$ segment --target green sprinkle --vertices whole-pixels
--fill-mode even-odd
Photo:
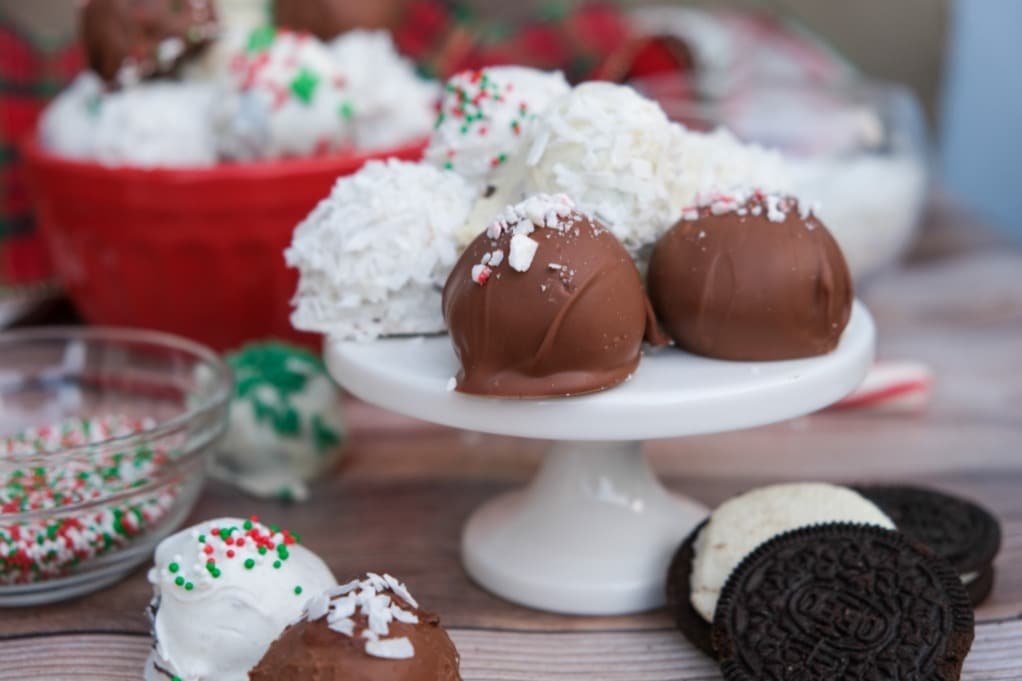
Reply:
[[[168,569],[171,573],[177,573],[179,570],[179,565],[175,562],[173,562],[169,564]]]
[[[267,552],[267,548],[264,546],[259,546],[258,551],[259,555],[265,555]]]
[[[273,26],[265,26],[254,29],[250,34],[248,39],[247,48],[247,52],[259,52],[268,49],[274,41],[276,31]]]
[[[295,97],[305,104],[309,104],[312,100],[320,80],[320,77],[314,72],[304,66],[290,84],[290,88]]]
[[[294,588],[294,592],[297,596],[301,594],[303,590],[301,586],[297,586]]]
[[[193,590],[194,586],[192,582],[188,582],[184,585],[185,591],[189,591]]]
[[[354,107],[352,103],[348,101],[344,101],[341,105],[339,109],[339,113],[343,120],[350,120],[354,115]]]
[[[274,569],[280,569],[281,565],[282,565],[281,561],[277,560],[278,561],[274,561],[273,565]]]
[[[246,520],[243,525],[244,529],[247,531],[252,529],[253,525],[251,521],[250,520]]]
[[[251,558],[249,558],[244,561],[244,567],[249,570],[253,569],[255,565],[255,560]]]
[[[175,584],[180,587],[185,585],[185,580],[182,576],[178,576],[175,580]]]
[[[205,535],[204,534],[200,534],[198,538],[198,542],[201,543],[205,543],[206,539]]]

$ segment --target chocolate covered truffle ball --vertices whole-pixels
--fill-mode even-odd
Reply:
[[[729,360],[771,361],[827,354],[836,347],[850,316],[853,293],[848,267],[838,245],[823,224],[794,198],[756,193],[715,194],[699,205],[685,208],[681,219],[655,245],[648,272],[648,291],[659,320],[679,347],[697,354]]]
[[[297,679],[314,679],[318,681],[460,681],[458,653],[436,615],[422,610],[403,584],[389,575],[369,573],[366,578],[337,587],[315,597],[310,601],[302,618],[288,627],[270,647],[261,661],[250,673],[250,681],[291,681]]]
[[[90,68],[96,72],[108,83],[127,85],[140,79],[170,72],[184,59],[198,52],[216,37],[219,30],[212,0],[88,0],[81,12],[81,36]]]
[[[621,244],[601,223],[577,210],[568,196],[539,194],[509,208],[469,245],[449,276],[443,292],[443,314],[462,367],[456,379],[456,390],[479,395],[523,398],[570,395],[597,391],[616,385],[632,374],[638,366],[644,335],[657,333],[637,268]]]
[[[370,2],[355,0],[275,0],[274,7],[275,20],[278,25],[301,31],[312,33],[324,41],[328,41],[343,33],[355,29],[394,29],[399,25],[409,0],[374,0]]]

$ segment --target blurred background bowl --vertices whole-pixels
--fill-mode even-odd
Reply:
[[[235,348],[247,341],[276,337],[318,347],[318,337],[296,332],[289,323],[290,301],[297,283],[297,272],[286,268],[283,255],[296,225],[328,194],[337,177],[354,173],[371,159],[394,158],[418,160],[426,142],[368,153],[221,165],[199,169],[139,169],[76,161],[47,152],[33,135],[23,147],[40,226],[58,274],[80,314],[88,323],[151,328],[183,335],[222,350]]]
[[[785,157],[788,175],[785,181],[802,200],[820,203],[817,212],[843,248],[856,282],[862,283],[891,266],[909,249],[918,233],[929,184],[931,156],[925,119],[917,98],[903,86],[857,78],[827,83],[757,79],[694,79],[674,74],[638,79],[629,83],[661,104],[669,117],[693,129],[708,131],[726,125],[740,140],[779,150]]]
[[[158,542],[177,528],[191,511],[203,483],[208,455],[225,428],[232,383],[229,369],[214,352],[196,343],[164,333],[122,329],[53,327],[0,333],[0,606],[24,606],[75,597],[113,583],[147,560]]]

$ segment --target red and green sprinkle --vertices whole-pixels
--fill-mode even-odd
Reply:
[[[108,440],[135,434],[154,426],[154,421],[109,415],[90,419],[71,419],[54,425],[33,428],[0,440],[0,460],[15,464],[0,468],[0,584],[30,583],[65,576],[86,561],[125,546],[159,523],[177,502],[177,488],[136,496],[115,506],[60,512],[62,508],[93,502],[147,485],[155,474],[171,457],[169,453],[144,444],[131,449],[102,444]],[[60,466],[16,465],[19,459],[49,454],[87,445],[95,445]],[[21,514],[45,512],[43,517],[18,518]]]
[[[265,565],[272,559],[271,567],[278,570],[291,558],[289,547],[299,543],[301,538],[296,534],[273,525],[265,525],[259,522],[258,517],[253,516],[238,526],[210,527],[206,533],[193,530],[199,561],[190,572],[183,562],[183,556],[175,556],[165,569],[169,575],[173,584],[187,590],[209,586],[224,575],[224,571],[231,562],[238,561],[246,572],[255,570]],[[299,596],[302,592],[302,586],[294,586],[294,593]]]

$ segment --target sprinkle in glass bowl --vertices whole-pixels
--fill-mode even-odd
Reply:
[[[107,328],[53,328],[19,330],[0,334],[0,606],[20,606],[65,600],[112,584],[149,558],[155,545],[182,523],[194,505],[203,483],[208,455],[225,429],[231,386],[230,371],[213,351],[183,338],[157,332]]]

